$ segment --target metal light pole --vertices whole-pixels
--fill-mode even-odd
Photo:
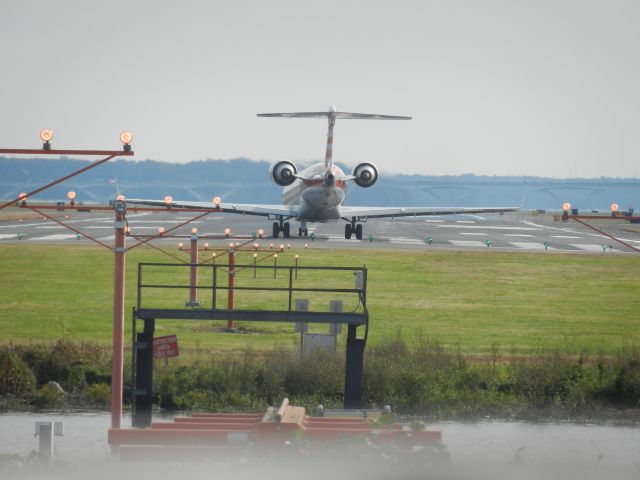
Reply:
[[[123,196],[119,196],[114,205],[115,215],[115,246],[113,250],[115,255],[114,270],[113,328],[112,339],[112,416],[111,427],[117,429],[121,428],[123,392],[123,353],[124,317],[125,270],[126,238],[126,224],[125,220],[126,206]]]

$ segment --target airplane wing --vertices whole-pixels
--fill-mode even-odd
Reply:
[[[268,217],[280,215],[287,217],[295,217],[297,212],[295,205],[269,205],[243,204],[222,202],[218,204],[211,202],[166,202],[162,200],[130,199],[126,199],[127,204],[155,206],[164,207],[174,209],[198,209],[211,210],[216,212],[242,214]]]
[[[352,207],[342,206],[340,210],[343,217],[391,218],[396,217],[421,216],[446,215],[457,214],[468,214],[489,213],[518,211],[520,207],[481,207],[477,208],[455,207]]]

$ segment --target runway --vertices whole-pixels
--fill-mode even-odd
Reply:
[[[277,240],[267,236],[262,242],[306,244],[314,248],[375,248],[419,250],[514,251],[524,252],[557,253],[627,254],[636,252],[613,240],[573,221],[565,222],[555,221],[551,215],[533,215],[528,212],[517,212],[508,214],[470,215],[373,220],[363,223],[364,230],[363,241],[344,239],[344,222],[317,224],[309,224],[309,233],[315,237],[282,239]],[[0,245],[10,243],[43,244],[88,244],[88,240],[52,221],[41,219],[0,221]],[[231,237],[237,239],[250,238],[251,233],[261,228],[271,233],[271,222],[259,217],[213,213],[172,232],[187,238],[195,225],[201,237],[214,236],[222,237],[226,227],[231,229]],[[106,244],[113,243],[113,214],[101,212],[84,212],[66,211],[56,213],[60,220]],[[197,214],[179,212],[130,212],[127,216],[133,237],[156,234],[159,227],[170,228]],[[599,221],[596,227],[640,249],[640,226],[616,222]],[[164,245],[181,241],[174,238],[163,238],[154,241]],[[202,239],[212,244],[227,245],[228,239]],[[292,232],[297,232],[298,223],[292,221]]]

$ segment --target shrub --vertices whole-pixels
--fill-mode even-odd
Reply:
[[[35,387],[35,378],[33,374],[26,363],[19,358],[16,354],[8,350],[0,350],[0,395],[5,395],[9,394],[16,395],[22,395],[33,391]]]

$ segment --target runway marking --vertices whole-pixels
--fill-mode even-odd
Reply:
[[[557,235],[553,235],[550,237],[555,238],[572,239],[579,239],[583,237],[577,236],[573,236]]]
[[[544,245],[545,244],[533,242],[509,242],[510,244],[515,246],[519,248],[527,249],[540,250],[545,250]],[[550,247],[547,249],[552,250],[557,250],[557,249]]]
[[[568,244],[579,249],[587,251],[594,251],[601,252],[604,250],[603,249],[601,245],[593,244]]]
[[[447,240],[452,244],[457,246],[474,247],[482,247],[487,248],[485,243],[480,241],[464,240]]]
[[[424,221],[428,223],[444,223],[444,220],[434,219],[428,219]]]
[[[54,235],[50,235],[39,237],[29,239],[32,241],[48,241],[61,240],[74,239],[76,238],[76,234],[52,234]]]
[[[39,229],[65,229],[65,227],[57,225],[47,225],[45,226],[37,226],[34,228]]]
[[[533,238],[537,237],[535,235],[525,234],[505,234],[505,236],[512,237],[528,237]]]
[[[500,226],[471,225],[442,224],[444,225],[437,225],[438,228],[449,228],[472,229],[500,230],[530,231],[540,231],[540,228],[524,227]]]
[[[466,235],[481,236],[485,236],[489,235],[487,233],[477,232],[460,232],[460,235]]]
[[[396,237],[394,238],[389,238],[389,242],[396,244],[425,244],[422,240],[403,237]]]
[[[477,222],[470,220],[456,220],[456,223],[474,224]]]
[[[15,234],[0,234],[0,240],[10,238],[17,238],[17,235]]]

